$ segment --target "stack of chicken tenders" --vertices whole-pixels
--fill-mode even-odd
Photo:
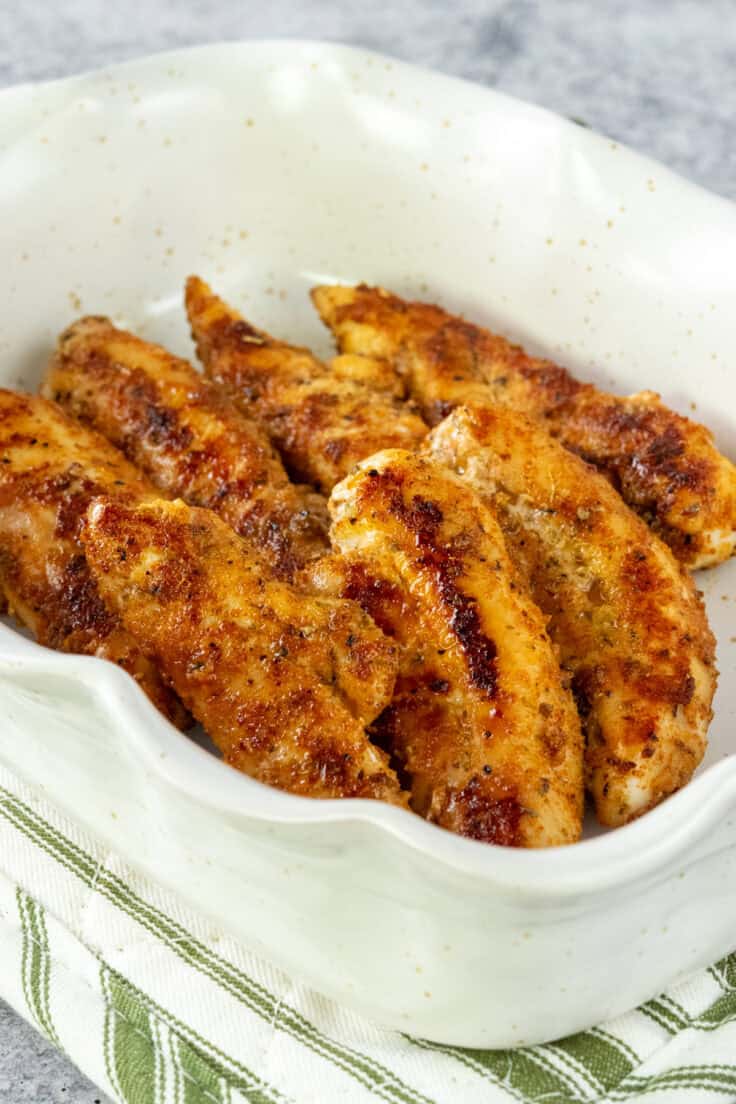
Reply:
[[[620,826],[643,814],[687,782],[703,756],[716,682],[714,639],[690,571],[728,559],[736,542],[736,467],[719,453],[708,430],[665,407],[654,392],[616,397],[436,306],[404,300],[378,287],[323,286],[312,291],[313,302],[340,349],[329,364],[254,327],[195,276],[186,282],[186,309],[203,371],[100,317],[81,318],[61,335],[38,396],[0,390],[0,583],[10,611],[44,646],[107,658],[129,673],[166,717],[181,728],[200,721],[228,764],[260,781],[306,797],[367,797],[393,803],[458,834],[488,843],[529,848],[569,844],[580,838],[586,791],[603,826]]]

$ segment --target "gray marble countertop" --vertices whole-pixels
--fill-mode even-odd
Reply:
[[[0,0],[0,85],[61,76],[150,52],[214,40],[253,37],[300,36],[362,45],[482,82],[575,118],[662,161],[683,174],[724,195],[736,198],[736,143],[733,132],[736,115],[736,17],[733,0],[531,0],[407,0],[405,4],[367,3],[362,0],[271,0],[267,5],[238,0],[133,0],[116,6],[94,0],[36,0],[32,5]],[[0,1101],[4,1104],[93,1104],[104,1099],[101,1093],[0,1001]]]

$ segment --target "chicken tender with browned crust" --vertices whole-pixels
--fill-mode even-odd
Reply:
[[[263,431],[236,410],[219,387],[204,379],[191,365],[162,348],[119,329],[106,318],[88,316],[62,333],[43,385],[43,393],[61,404],[73,416],[105,435],[169,497],[181,497],[191,504],[213,509],[260,553],[278,575],[288,578],[327,548],[327,517],[325,500],[309,489],[292,485],[276,452]]]
[[[695,583],[668,549],[624,503],[605,478],[550,437],[539,425],[507,408],[458,408],[431,432],[425,448],[427,455],[445,464],[494,507],[513,557],[526,576],[534,599],[548,619],[550,634],[571,677],[587,736],[587,778],[601,823],[618,826],[647,811],[687,782],[703,756],[716,681],[714,640]]]
[[[326,493],[362,458],[383,447],[413,447],[428,430],[417,414],[397,395],[397,379],[387,365],[360,357],[339,357],[329,366],[316,359],[307,349],[291,346],[255,329],[196,277],[189,278],[186,289],[186,307],[199,356],[209,377],[226,386],[240,410],[266,428],[292,474]]]
[[[334,489],[329,505],[334,520],[330,536],[339,556],[313,567],[314,584],[356,598],[401,648],[399,675],[393,701],[373,728],[378,742],[394,754],[411,782],[412,807],[423,816],[459,834],[502,845],[535,847],[569,843],[579,838],[583,805],[582,740],[579,720],[569,690],[563,688],[559,666],[541,616],[513,567],[494,515],[468,487],[442,466],[402,450],[386,450],[371,457]]]
[[[117,610],[129,631],[145,644],[229,764],[267,784],[310,797],[371,797],[405,805],[405,798],[383,752],[372,745],[364,730],[391,697],[396,667],[395,649],[354,602],[303,594],[286,582],[268,577],[250,548],[213,512],[161,500],[138,506],[101,498],[89,509],[82,541],[95,579],[105,600]]]
[[[626,397],[608,394],[576,380],[569,372],[548,360],[532,357],[505,339],[432,305],[406,301],[382,289],[361,285],[357,287],[320,287],[312,294],[319,313],[335,335],[343,352],[386,358],[396,367],[426,420],[434,426],[457,405],[480,403],[504,406],[543,421],[547,429],[567,447],[604,472],[629,505],[645,519],[685,565],[694,569],[727,560],[736,546],[736,467],[718,451],[708,429],[670,410],[650,390]]]
[[[187,722],[187,713],[138,642],[126,631],[118,617],[106,607],[91,576],[78,538],[80,521],[93,497],[101,494],[134,500],[153,494],[153,488],[107,441],[68,418],[57,406],[41,398],[0,390],[0,589],[12,614],[33,632],[40,644],[64,651],[97,656],[112,661],[130,674],[164,715],[182,728]]]

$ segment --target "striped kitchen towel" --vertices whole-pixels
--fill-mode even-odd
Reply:
[[[70,1058],[113,1099],[128,1104],[326,1104],[383,1101],[393,1104],[579,1104],[646,1099],[694,1104],[719,1098],[736,1101],[736,954],[689,978],[663,996],[610,1023],[552,1044],[513,1051],[480,1051],[437,1045],[379,1028],[314,993],[250,953],[156,885],[147,882],[0,767],[0,993]]]

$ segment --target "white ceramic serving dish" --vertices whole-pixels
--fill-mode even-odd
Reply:
[[[345,47],[285,41],[223,45],[160,56],[59,83],[11,88],[0,95],[0,233],[2,241],[0,383],[34,388],[55,334],[80,312],[104,313],[191,356],[181,299],[184,276],[198,271],[258,323],[287,338],[328,347],[305,294],[311,284],[332,279],[373,281],[468,312],[621,392],[652,386],[685,413],[693,406],[733,453],[736,435],[736,387],[730,374],[736,295],[736,208],[613,143],[542,110],[475,86]],[[382,1023],[441,1042],[493,1047],[548,1040],[618,1014],[736,944],[736,799],[734,637],[735,568],[731,565],[701,576],[720,649],[721,682],[707,763],[689,787],[635,824],[566,849],[524,854],[457,838],[397,809],[359,800],[312,802],[270,790],[226,767],[165,723],[125,674],[99,660],[52,654],[0,625],[0,756],[125,858],[215,917],[243,941],[322,991]]]

